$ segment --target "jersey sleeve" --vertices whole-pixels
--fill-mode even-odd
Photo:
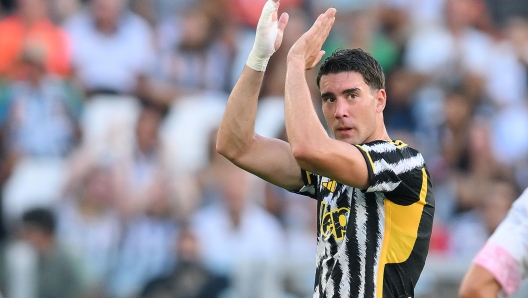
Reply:
[[[359,145],[354,145],[359,149],[366,161],[369,175],[369,186],[364,192],[383,192],[388,199],[397,204],[406,206],[414,203],[420,200],[422,196],[427,195],[427,189],[430,189],[431,185],[430,179],[422,155],[417,151],[409,147],[401,141],[389,142],[376,142]]]
[[[517,291],[522,280],[528,277],[528,241],[528,190],[525,190],[521,196],[515,201],[507,216],[501,223],[475,258],[473,262],[480,265],[488,270],[497,280],[508,295],[511,295]]]
[[[317,198],[317,193],[318,175],[309,172],[305,170],[301,169],[301,175],[303,180],[303,184],[305,184],[298,190],[292,192],[303,195],[308,196],[315,199]]]

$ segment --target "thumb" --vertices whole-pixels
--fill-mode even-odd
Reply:
[[[312,69],[313,68],[320,62],[322,58],[325,54],[326,52],[324,50],[320,50],[317,57],[316,58],[313,63],[308,69]]]

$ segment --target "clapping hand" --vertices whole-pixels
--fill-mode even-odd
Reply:
[[[336,10],[333,8],[329,8],[326,12],[320,15],[309,30],[302,35],[293,45],[288,54],[288,61],[299,59],[304,61],[305,69],[310,69],[315,67],[325,53],[321,48],[327,38],[332,27],[335,21]]]
[[[274,52],[278,50],[282,42],[284,30],[287,24],[289,17],[287,13],[283,13],[279,19],[277,11],[280,4],[280,0],[268,0],[264,7],[256,29],[256,37],[253,47],[246,64],[251,68],[258,71],[264,71],[270,58]]]

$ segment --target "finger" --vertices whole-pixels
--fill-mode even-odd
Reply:
[[[276,13],[280,3],[280,1],[276,2],[272,0],[268,0],[265,4],[263,8],[262,13],[260,17],[259,22],[263,22],[262,21],[266,22],[272,19],[275,15],[275,21],[276,19]]]
[[[278,20],[278,9],[280,5],[280,1],[272,0],[270,1],[274,2],[276,8],[275,9],[273,12],[271,18],[273,23],[274,22]],[[271,0],[267,0],[269,1]]]
[[[289,17],[288,13],[282,13],[279,20],[278,24],[278,28],[279,32],[284,32],[284,30],[288,22],[289,18]]]
[[[323,30],[329,32],[333,25],[335,21],[336,9],[334,8],[329,8],[323,15],[322,20]]]
[[[289,15],[287,13],[283,13],[280,18],[278,24],[278,30],[277,35],[274,46],[276,52],[278,50],[282,42],[284,31],[289,19]]]
[[[335,17],[335,16],[337,12],[335,8],[329,8],[324,14],[328,16],[329,17]]]

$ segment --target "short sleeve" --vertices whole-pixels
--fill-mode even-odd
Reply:
[[[491,236],[486,244],[475,258],[474,262],[482,266],[492,273],[501,284],[506,293],[511,294],[517,290],[522,280],[528,277],[528,206],[528,192],[526,189],[521,196],[515,201],[507,216]]]
[[[503,290],[507,295],[511,295],[517,291],[522,280],[522,269],[521,265],[506,249],[501,246],[488,241],[476,256],[473,262],[483,267],[493,275],[500,284]]]
[[[302,169],[301,170],[301,174],[303,182],[304,185],[298,190],[292,192],[303,195],[308,196],[315,199],[317,198],[317,191],[318,175],[309,172]]]
[[[365,159],[367,165],[369,176],[369,186],[364,192],[383,192],[387,198],[397,204],[404,205],[410,205],[420,200],[421,196],[426,195],[431,185],[428,173],[425,167],[425,163],[421,154],[400,141],[377,141],[375,142],[359,145],[355,145],[360,151]]]

